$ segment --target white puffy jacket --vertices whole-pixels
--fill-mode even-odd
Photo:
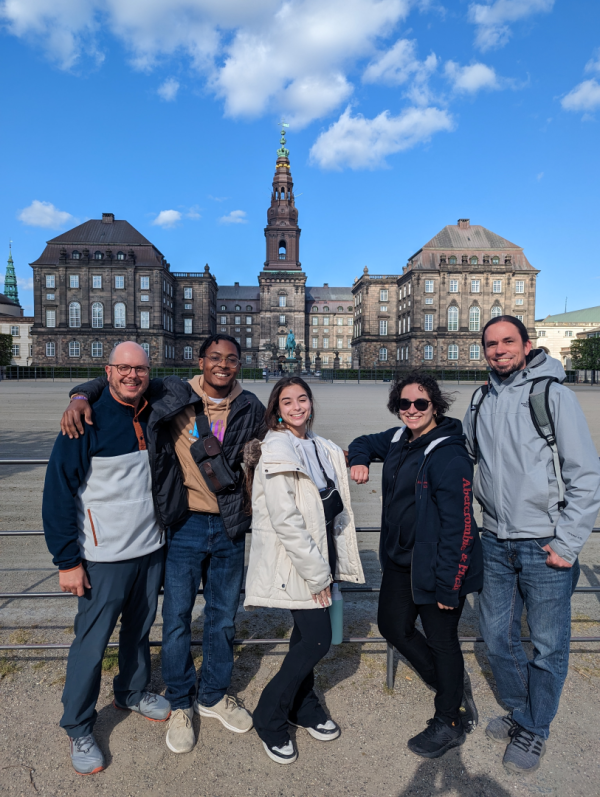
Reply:
[[[252,526],[251,547],[246,582],[245,608],[266,607],[297,609],[319,608],[312,598],[332,582],[328,558],[326,526],[322,502],[318,489],[310,477],[288,434],[284,432],[268,432],[261,446],[261,458],[255,470],[252,498]],[[336,580],[364,583],[364,576],[359,556],[344,454],[333,442],[309,433],[316,442],[320,456],[333,466],[345,510],[335,518],[333,532],[337,556]]]

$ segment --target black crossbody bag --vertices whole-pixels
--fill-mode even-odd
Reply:
[[[190,447],[191,454],[210,491],[215,494],[233,492],[237,486],[240,473],[233,470],[228,463],[222,450],[221,444],[212,432],[206,414],[196,415],[196,427],[199,437]]]
[[[327,474],[320,460],[316,443],[313,441],[316,455],[319,465],[326,482],[326,487],[319,491],[323,505],[326,523],[329,524],[333,522],[336,516],[340,514],[344,509],[343,502],[339,492],[334,483]]]

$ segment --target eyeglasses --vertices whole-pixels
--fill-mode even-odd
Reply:
[[[232,356],[223,357],[223,356],[217,354],[213,354],[205,357],[205,359],[208,359],[211,363],[216,364],[223,362],[227,365],[234,367],[237,366],[240,361],[238,357]]]
[[[423,398],[419,398],[413,401],[404,398],[399,400],[399,409],[402,411],[409,411],[413,403],[415,408],[418,411],[425,411],[432,402]]]
[[[120,375],[124,376],[129,375],[132,370],[135,370],[136,375],[140,377],[144,377],[148,375],[150,370],[148,366],[132,366],[124,364],[110,364],[109,363],[110,367],[115,367]]]

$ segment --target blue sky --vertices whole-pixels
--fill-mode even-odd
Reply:
[[[600,270],[597,263],[600,107],[600,3],[589,0],[446,0],[132,0],[15,0],[0,3],[0,40],[3,176],[0,200],[0,241],[12,239],[22,305],[32,312],[31,262],[40,255],[46,240],[84,220],[108,211],[130,222],[159,247],[176,271],[199,271],[208,262],[219,283],[254,283],[264,260],[264,229],[282,115],[290,122],[288,142],[302,230],[301,259],[310,284],[350,284],[366,264],[372,273],[398,273],[409,257],[444,226],[466,216],[523,247],[531,263],[539,270],[536,317],[569,309],[600,305]]]

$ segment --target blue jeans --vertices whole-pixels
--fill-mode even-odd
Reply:
[[[190,708],[196,695],[200,704],[209,707],[219,702],[230,685],[233,663],[234,622],[239,602],[244,570],[245,538],[232,539],[228,536],[220,515],[192,512],[188,519],[168,530],[163,609],[162,675],[167,687],[166,695],[173,709]],[[203,644],[203,657],[198,686],[196,690],[196,673],[190,647],[192,613],[201,579],[203,581],[205,602]]]
[[[501,700],[511,709],[513,718],[521,726],[545,739],[549,738],[549,727],[556,714],[568,667],[571,626],[571,596],[578,582],[580,570],[578,561],[570,568],[559,569],[546,566],[547,552],[542,549],[554,538],[514,540],[501,540],[485,529],[482,535],[484,566],[484,584],[480,599],[480,627],[488,649],[488,655]],[[532,660],[528,660],[521,642],[521,620],[524,607],[527,611],[527,620],[534,649]]]

